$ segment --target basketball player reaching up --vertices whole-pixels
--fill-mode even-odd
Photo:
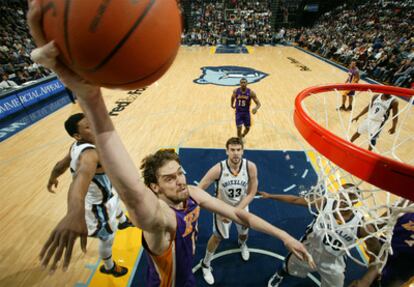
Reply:
[[[344,91],[342,95],[342,105],[337,109],[344,111],[348,111],[352,110],[353,96],[354,96],[356,91],[352,90],[350,91]],[[358,83],[360,79],[359,71],[356,65],[356,61],[351,61],[351,63],[348,72],[348,77],[345,83]],[[346,100],[348,97],[349,101],[348,107],[346,107]]]
[[[353,245],[358,238],[363,238],[368,236],[368,231],[373,232],[373,227],[369,225],[362,227],[363,215],[358,211],[352,210],[352,206],[358,202],[356,193],[360,191],[353,184],[345,184],[341,188],[348,190],[345,192],[341,192],[339,200],[335,199],[329,195],[315,199],[313,207],[319,210],[323,210],[323,214],[319,214],[308,227],[304,235],[301,240],[314,258],[317,270],[321,277],[321,286],[324,287],[332,286],[339,287],[344,285],[345,257],[346,252],[338,247]],[[268,287],[275,287],[279,286],[285,276],[290,275],[305,278],[312,270],[297,260],[289,254],[286,258],[283,267],[274,274],[270,279],[268,283]],[[271,199],[303,206],[308,208],[308,203],[304,198],[291,195],[287,195],[269,194],[265,192],[258,192],[266,199]],[[380,247],[378,240],[374,238],[366,239],[367,248],[376,255],[379,251]],[[322,228],[330,228],[330,232],[336,233],[341,239],[340,241],[334,236],[326,233]],[[375,270],[377,265],[369,266],[369,270]],[[325,226],[327,222],[332,224],[328,226]],[[344,193],[348,195],[346,199]]]
[[[364,108],[352,121],[358,121],[359,118],[368,112],[368,116],[362,123],[358,128],[349,141],[353,142],[363,133],[368,133],[369,141],[370,143],[367,150],[372,150],[376,143],[378,137],[384,124],[389,119],[390,110],[392,110],[393,116],[392,126],[389,130],[390,135],[395,133],[398,121],[398,101],[392,96],[388,94],[382,94],[380,95],[376,95],[371,99],[371,103]]]
[[[308,261],[314,267],[312,259],[302,244],[288,234],[256,216],[243,210],[228,205],[197,187],[188,185],[177,154],[170,151],[160,151],[145,158],[141,166],[144,182],[141,181],[136,168],[113,125],[104,102],[100,88],[90,84],[58,61],[59,50],[53,42],[47,43],[43,36],[41,28],[41,9],[37,1],[30,1],[28,15],[29,28],[34,40],[39,48],[32,52],[32,57],[39,63],[54,70],[62,81],[74,92],[91,126],[100,161],[128,210],[134,225],[142,229],[143,245],[150,260],[147,281],[147,286],[195,286],[195,279],[192,270],[199,210],[200,206],[238,223],[268,234],[283,241],[288,249],[301,259]],[[51,258],[54,257],[51,268],[54,271],[64,253],[64,268],[68,268],[74,243],[77,237],[85,237],[85,227],[82,231],[76,222],[62,222],[54,231],[43,249],[43,265],[47,266]]]
[[[252,99],[256,105],[252,110],[252,114],[256,114],[256,113],[261,106],[261,104],[258,98],[254,92],[249,88],[247,88],[247,81],[244,77],[240,81],[240,87],[234,90],[231,99],[231,106],[235,111],[235,116],[237,131],[237,136],[240,138],[244,138],[250,130],[251,124],[250,105]],[[244,132],[241,131],[244,124]]]
[[[257,169],[255,164],[243,158],[243,143],[241,139],[237,137],[232,137],[226,143],[226,153],[228,158],[216,164],[207,172],[198,185],[202,189],[206,190],[213,182],[216,182],[216,194],[217,198],[232,206],[248,211],[248,205],[254,198],[258,188]],[[232,222],[229,219],[213,214],[213,233],[208,242],[206,253],[201,265],[204,279],[210,285],[214,284],[214,277],[212,273],[211,260],[222,239],[228,239]],[[248,233],[248,227],[236,223],[238,234],[238,240],[241,251],[241,256],[244,261],[248,261],[250,256],[248,248],[246,244]]]
[[[94,136],[91,131],[87,120],[81,112],[70,116],[65,122],[65,128],[68,134],[76,140],[72,145],[69,154],[55,165],[48,182],[48,190],[54,193],[53,186],[57,187],[58,181],[58,177],[66,171],[69,167],[73,175],[73,180],[70,186],[68,197],[68,210],[67,214],[61,221],[57,228],[58,229],[67,222],[72,222],[78,225],[82,232],[87,232],[88,236],[98,238],[99,240],[99,254],[104,263],[100,268],[101,273],[110,274],[116,277],[123,276],[128,272],[127,268],[117,265],[112,258],[112,247],[115,233],[117,228],[122,229],[132,226],[132,224],[121,210],[119,198],[112,185],[100,164],[97,152],[94,143]],[[44,255],[45,250],[42,250],[41,256]],[[86,247],[86,237],[83,245]],[[117,219],[120,221],[117,226]]]

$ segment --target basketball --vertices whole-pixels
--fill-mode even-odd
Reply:
[[[161,77],[173,63],[179,47],[181,38],[181,18],[179,8],[176,0],[150,0],[142,1],[120,0],[115,1],[103,0],[76,0],[72,1],[56,0],[37,0],[41,2],[43,18],[43,29],[45,36],[48,41],[54,40],[61,53],[60,60],[85,79],[94,84],[105,87],[129,90],[149,85]]]

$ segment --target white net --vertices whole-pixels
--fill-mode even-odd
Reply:
[[[381,269],[392,251],[391,244],[393,228],[400,215],[405,212],[414,212],[414,203],[378,188],[356,177],[337,166],[332,162],[311,148],[307,153],[318,175],[317,184],[310,190],[302,193],[308,202],[310,211],[317,217],[317,229],[324,234],[324,244],[330,245],[332,249],[346,254],[359,265],[379,264]],[[390,114],[389,118],[383,118],[380,123],[373,127],[369,126],[367,133],[362,133],[361,125],[366,125],[375,113],[372,109],[374,105],[370,104],[376,94],[371,91],[355,92],[352,110],[347,112],[335,109],[341,105],[343,91],[335,91],[314,94],[302,101],[302,106],[307,114],[321,126],[344,139],[350,140],[357,131],[361,135],[354,143],[358,146],[365,148],[371,147],[373,152],[412,165],[414,164],[414,121],[413,96],[407,101],[396,97],[392,97],[398,104],[398,112],[394,114],[391,107],[384,107]],[[352,120],[367,106],[367,113],[359,118],[357,123]],[[398,123],[394,133],[389,132],[392,128],[392,121],[398,117]],[[328,208],[325,206],[329,199],[335,203]],[[356,217],[362,220],[351,220]]]

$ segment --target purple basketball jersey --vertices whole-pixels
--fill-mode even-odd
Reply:
[[[250,111],[251,94],[251,90],[248,88],[247,87],[243,94],[241,88],[238,88],[236,91],[236,114],[239,113],[249,113]]]
[[[197,236],[197,226],[200,209],[197,203],[190,197],[187,201],[184,209],[178,210],[174,209],[177,221],[177,227],[174,239],[169,248],[162,254],[158,256],[151,253],[145,240],[144,236],[142,236],[143,245],[146,251],[149,266],[147,271],[146,286],[156,287],[157,286],[165,287],[176,286],[181,286],[185,287],[196,286],[195,278],[192,272],[193,262],[193,258],[195,250],[195,243]]]
[[[395,255],[402,254],[410,254],[414,257],[414,213],[406,213],[398,219],[393,231],[392,245],[393,251]]]
[[[408,281],[414,274],[413,262],[414,254],[414,213],[407,213],[399,218],[394,228],[392,242],[393,254],[388,259],[382,272],[381,281],[382,286],[388,286],[395,282]]]

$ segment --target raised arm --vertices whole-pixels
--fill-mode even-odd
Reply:
[[[27,17],[30,31],[38,47],[41,47],[32,52],[32,58],[39,63],[55,71],[64,84],[75,93],[83,110],[91,125],[95,138],[100,161],[109,177],[112,183],[116,188],[119,195],[125,204],[129,212],[130,217],[135,226],[139,227],[145,230],[151,231],[169,227],[167,222],[165,222],[161,205],[158,199],[144,184],[139,178],[139,174],[133,162],[121,141],[119,136],[114,127],[107,110],[99,87],[91,85],[57,60],[59,53],[58,49],[53,42],[47,43],[44,37],[41,26],[41,9],[37,1],[29,0],[29,9]]]
[[[249,174],[249,183],[247,191],[247,196],[243,198],[241,202],[238,205],[239,208],[244,209],[254,198],[257,192],[258,186],[257,168],[255,164],[253,162],[247,161],[247,166]]]
[[[58,177],[61,175],[69,168],[71,159],[69,152],[64,158],[56,163],[50,175],[47,186],[48,191],[52,193],[55,193],[55,191],[52,187],[57,188],[58,184]]]
[[[206,190],[207,190],[210,185],[215,181],[219,179],[221,170],[221,166],[220,163],[218,163],[215,165],[206,173],[197,186],[201,189]]]
[[[242,209],[231,206],[216,198],[211,196],[205,191],[193,186],[189,186],[191,196],[198,202],[201,207],[238,223],[242,225],[270,235],[278,239],[282,240],[286,248],[295,254],[299,258],[308,262],[312,268],[315,268],[314,262],[302,243],[301,243],[284,231],[276,227],[259,217]]]
[[[152,232],[171,229],[176,222],[168,216],[167,206],[162,204],[155,195],[144,184],[139,178],[139,174],[133,162],[121,141],[119,136],[115,130],[102,97],[101,91],[99,87],[91,85],[60,62],[57,58],[60,52],[53,42],[47,43],[42,31],[41,24],[42,16],[39,1],[29,0],[29,10],[27,16],[29,28],[35,42],[39,48],[35,49],[32,53],[32,57],[35,61],[56,72],[62,82],[75,93],[83,110],[91,125],[95,138],[100,161],[123,202],[124,202],[129,212],[130,217],[135,226],[139,227],[147,231]]]
[[[252,91],[251,93],[251,97],[254,102],[257,105],[252,109],[252,113],[255,114],[261,106],[261,104],[256,94],[254,94],[256,93]]]

